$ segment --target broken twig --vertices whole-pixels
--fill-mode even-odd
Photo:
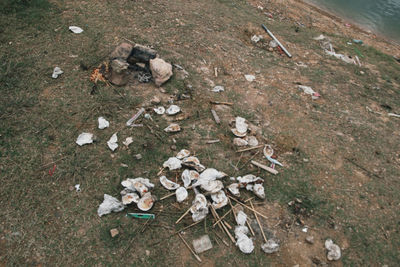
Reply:
[[[251,163],[256,166],[269,172],[275,175],[278,174],[278,171],[263,164],[257,162],[253,160],[252,159]]]

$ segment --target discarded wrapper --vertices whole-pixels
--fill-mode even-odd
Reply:
[[[126,216],[128,217],[142,219],[155,219],[155,215],[153,214],[137,213],[127,213]]]
[[[107,194],[104,194],[104,200],[100,205],[97,212],[100,217],[104,215],[108,214],[112,212],[117,212],[122,211],[125,207],[119,200]]]
[[[57,77],[63,73],[63,72],[59,67],[55,67],[52,74],[52,78],[54,79],[59,78]]]
[[[78,34],[83,32],[83,29],[77,26],[69,26],[69,30],[74,33]]]
[[[108,127],[109,127],[110,124],[109,121],[108,121],[103,117],[99,117],[98,120],[98,128],[100,129],[104,129]]]
[[[81,133],[78,137],[76,141],[76,143],[80,146],[82,146],[86,144],[90,144],[93,143],[93,134],[91,133],[87,133],[83,132],[85,133]]]
[[[115,151],[115,149],[118,147],[117,140],[118,142],[117,133],[114,133],[111,137],[107,142],[107,144],[110,149],[110,150]]]

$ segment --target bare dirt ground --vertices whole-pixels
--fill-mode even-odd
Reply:
[[[345,22],[299,1],[288,0],[264,1],[138,1],[53,1],[35,0],[29,4],[5,2],[0,21],[1,87],[0,167],[2,187],[0,191],[0,265],[94,265],[263,266],[366,266],[396,266],[400,259],[399,213],[400,119],[387,116],[389,112],[400,114],[400,65],[392,56],[400,56],[400,47],[357,28],[345,26]],[[157,174],[163,162],[182,148],[187,148],[197,155],[203,164],[236,176],[252,173],[264,178],[267,200],[256,200],[256,209],[269,218],[261,220],[267,234],[278,238],[281,246],[278,253],[267,255],[260,249],[262,238],[255,224],[255,251],[249,255],[242,254],[234,244],[224,245],[217,235],[230,242],[218,228],[212,228],[213,218],[184,231],[183,236],[188,242],[206,233],[211,236],[214,248],[200,255],[204,263],[198,263],[174,232],[193,223],[189,215],[177,226],[176,221],[191,204],[194,196],[179,204],[172,198],[157,202],[152,210],[157,219],[149,223],[124,217],[126,212],[138,211],[134,207],[99,218],[96,211],[106,193],[117,197],[122,188],[120,182],[128,177],[147,177],[157,185],[153,192],[159,197],[169,193],[159,185]],[[105,59],[116,45],[127,40],[154,47],[165,60],[184,67],[189,76],[176,69],[171,80],[158,89],[153,83],[142,84],[133,79],[129,85],[122,87],[99,85],[95,92],[89,78],[92,70]],[[272,145],[278,158],[284,165],[275,177],[247,163],[252,158],[267,165],[261,151],[236,153],[237,148],[232,144],[231,122],[237,116],[245,117],[260,142]],[[150,101],[156,94],[165,107],[171,99],[182,108],[181,118],[170,118],[152,113],[153,122],[142,120],[150,128],[126,128],[125,123],[139,107],[145,107],[150,112],[153,106]],[[321,34],[327,36],[338,53],[360,57],[362,67],[346,63],[325,54],[319,42],[312,39]],[[293,59],[267,48],[270,38],[259,26],[265,24],[292,53]],[[331,237],[342,249],[341,260],[328,263],[324,241]],[[132,135],[135,142],[128,148],[121,145],[113,154],[104,143],[118,130],[119,142]],[[98,140],[93,145],[78,147],[75,143],[76,137],[83,131],[94,132]],[[314,101],[297,88],[298,84],[310,86],[322,96]],[[180,133],[169,135],[161,131],[175,119],[183,129]],[[111,122],[110,129],[97,130],[97,119],[101,115]],[[50,77],[54,66],[60,66],[64,72],[57,80]],[[70,25],[81,26],[85,32],[75,35],[67,30]],[[214,107],[221,119],[221,125],[216,125],[209,109]],[[217,94],[210,91],[213,85],[223,85],[226,91]],[[234,102],[233,106],[211,105],[210,101]],[[249,40],[255,33],[265,40],[255,44]],[[113,239],[108,232],[115,227],[121,232]],[[364,45],[347,44],[353,39],[363,39]],[[255,75],[255,81],[247,82],[245,74]],[[205,144],[209,139],[220,139],[219,144]],[[314,236],[314,245],[305,241],[306,236]],[[83,190],[76,193],[73,187],[78,182]],[[169,177],[179,176],[179,172],[168,172]],[[182,100],[182,94],[191,95],[190,99]],[[228,222],[235,226],[233,217],[229,215]],[[134,157],[139,152],[143,157],[140,161]],[[253,195],[243,192],[243,200]],[[292,205],[287,204],[296,199],[301,200]],[[229,211],[227,206],[219,214]]]

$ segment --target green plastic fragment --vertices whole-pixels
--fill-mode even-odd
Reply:
[[[126,216],[128,217],[142,219],[155,219],[155,215],[153,214],[136,213],[127,213]]]

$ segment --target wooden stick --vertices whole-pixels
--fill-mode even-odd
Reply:
[[[218,115],[214,109],[211,109],[211,112],[216,123],[219,124],[220,124],[220,119]]]
[[[252,147],[239,150],[236,151],[236,153],[239,153],[249,151],[260,148],[264,147],[264,145],[260,145],[258,146]]]
[[[227,242],[219,235],[218,234],[215,230],[214,233],[225,245],[229,247],[229,243]]]
[[[232,230],[232,226],[228,223],[229,222],[223,221],[227,228],[228,226],[229,230]]]
[[[253,156],[240,167],[239,170],[243,168],[251,161],[261,152],[259,151],[257,151]]]
[[[257,213],[257,214],[266,219],[268,219],[268,217],[259,212],[244,204],[238,200],[230,196],[227,196],[238,203],[244,207],[252,211]]]
[[[223,219],[231,212],[232,212],[232,209],[227,212],[222,216],[221,216],[219,220],[218,220],[213,224],[213,228],[215,228],[216,225]]]
[[[211,104],[220,105],[227,105],[231,106],[234,104],[231,102],[224,102],[214,101],[210,101]]]
[[[157,176],[161,175],[162,171],[163,172],[165,168],[163,168],[165,167],[161,168],[159,172],[158,171]]]
[[[278,174],[278,171],[267,166],[257,162],[253,160],[252,159],[251,163],[256,166],[275,175]]]
[[[263,228],[260,222],[256,212],[255,211],[252,201],[250,201],[251,206],[254,210],[253,209],[255,217],[259,226],[261,230],[261,232],[263,236],[265,242],[267,242],[267,240],[265,236]]]
[[[181,235],[179,232],[178,235],[186,246],[195,257],[199,262],[202,262],[201,258],[197,255],[187,243]]]
[[[255,237],[255,234],[252,228],[250,223],[249,222],[248,217],[246,220],[246,223],[253,237],[254,235]]]
[[[220,142],[220,140],[218,139],[214,140],[212,140],[206,141],[206,144],[212,144]]]
[[[178,224],[189,212],[191,208],[190,206],[189,209],[183,214],[182,215],[175,223],[176,224]]]
[[[226,233],[233,243],[235,243],[235,240],[229,231],[226,227],[224,223],[223,224],[221,220],[219,224],[222,229],[220,229],[226,232]],[[217,219],[218,221],[219,217],[217,213],[212,205],[210,205],[211,211],[216,221]]]

